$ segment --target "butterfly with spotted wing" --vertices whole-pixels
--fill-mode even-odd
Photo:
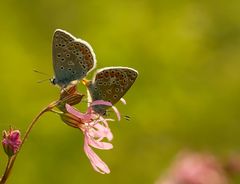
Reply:
[[[108,68],[104,68],[97,71],[92,81],[88,81],[84,80],[83,83],[87,86],[89,94],[90,100],[91,101],[102,100],[110,102],[113,105],[119,101],[125,94],[133,84],[138,76],[138,72],[134,69],[127,67],[106,67]],[[94,111],[102,115],[104,115],[109,107],[110,106],[100,105],[96,105],[92,107]]]
[[[70,84],[83,79],[91,70],[95,68],[96,62],[96,58],[92,48],[86,41],[79,39],[75,38],[74,36],[67,32],[58,28],[54,33],[53,38],[52,47],[52,51],[53,65],[55,76],[51,80],[52,83],[57,85],[61,87],[62,89],[67,87]]]

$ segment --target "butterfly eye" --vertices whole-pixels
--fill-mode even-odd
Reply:
[[[64,68],[63,66],[60,67],[62,71]]]
[[[57,57],[60,58],[61,56],[60,52],[59,54],[58,52]]]

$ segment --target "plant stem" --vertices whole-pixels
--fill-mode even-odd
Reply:
[[[38,120],[44,113],[49,111],[53,109],[59,102],[60,101],[55,101],[53,102],[42,110],[32,121],[28,127],[26,132],[24,136],[21,144],[19,148],[17,153],[13,156],[8,159],[8,162],[3,176],[0,182],[0,184],[5,184],[8,178],[14,164],[18,154],[20,151],[22,147],[29,135],[33,127]]]
[[[13,157],[8,157],[7,165],[6,166],[3,177],[1,179],[0,184],[4,184],[5,183],[7,179],[7,175],[8,171],[11,161],[11,158]]]

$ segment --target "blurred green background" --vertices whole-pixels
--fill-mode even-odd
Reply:
[[[1,83],[0,98],[1,130],[7,129],[10,124],[24,132],[32,118],[44,107],[59,96],[59,89],[47,82],[40,84],[36,82],[47,77],[32,72],[34,68],[53,76],[51,52],[52,35],[55,29],[60,28],[68,31],[74,35],[87,41],[92,45],[97,57],[97,67],[116,66],[128,66],[137,69],[140,75],[136,82],[124,98],[128,101],[127,107],[121,104],[117,105],[122,114],[131,116],[131,121],[112,122],[111,126],[114,136],[113,144],[115,149],[108,151],[96,151],[111,169],[111,174],[103,175],[95,173],[83,151],[83,137],[81,132],[65,125],[56,114],[49,113],[42,117],[32,132],[17,160],[8,184],[42,183],[68,183],[75,184],[79,183],[130,184],[134,183],[151,184],[163,173],[177,152],[185,148],[210,151],[221,157],[225,157],[228,153],[239,151],[240,141],[240,16],[240,1],[236,0],[228,1],[205,1],[189,0],[179,1],[175,0],[165,1],[157,0],[113,1],[47,0],[37,1],[23,0],[19,1],[15,0],[5,1],[1,0],[0,7],[1,30],[0,28]],[[2,173],[6,161],[6,157],[1,148],[0,155],[0,168]],[[84,87],[79,89],[85,94]]]

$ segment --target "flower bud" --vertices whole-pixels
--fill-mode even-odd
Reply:
[[[77,117],[69,113],[64,113],[60,115],[61,118],[63,122],[70,126],[74,128],[79,128],[81,120],[82,119],[80,119]]]
[[[60,97],[61,103],[58,104],[58,107],[61,111],[66,112],[65,108],[65,104],[74,105],[75,105],[81,102],[82,99],[84,95],[81,94],[77,92],[76,86],[72,86],[68,88],[63,90],[61,93]]]
[[[20,138],[20,131],[18,130],[13,130],[11,127],[9,131],[4,130],[3,133],[3,138],[2,143],[5,153],[10,157],[17,153],[18,150],[22,142]]]

